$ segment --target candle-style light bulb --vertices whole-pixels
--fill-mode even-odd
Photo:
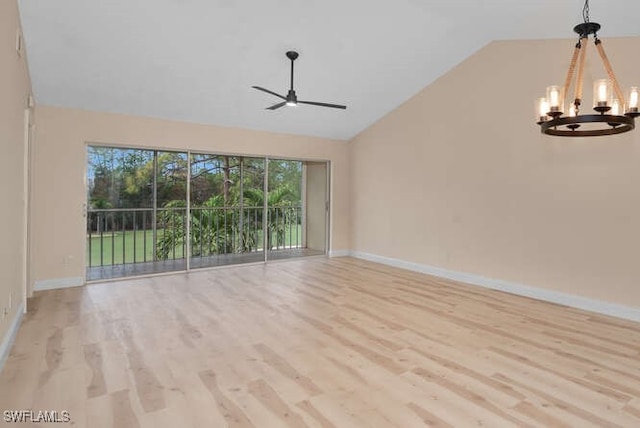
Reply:
[[[547,114],[550,116],[555,117],[562,115],[564,106],[563,92],[563,88],[559,86],[554,86],[547,87],[547,95],[546,99],[548,103],[548,110]]]
[[[618,99],[613,99],[610,112],[609,114],[614,115],[620,115],[622,110],[620,102]]]
[[[607,88],[605,84],[604,83],[600,83],[598,87],[598,100],[601,101],[606,101],[607,97]]]
[[[575,103],[570,103],[569,106],[568,112],[568,116],[571,117],[575,118],[576,117],[578,112],[578,108],[576,107]],[[578,123],[570,123],[566,125],[570,130],[574,131],[580,127],[581,125]]]
[[[632,114],[636,114],[640,113],[639,108],[639,92],[638,87],[632,87],[630,91],[629,102],[628,106],[627,113]]]
[[[546,121],[550,118],[548,117],[549,107],[549,103],[548,103],[546,98],[543,97],[538,99],[536,102],[536,118],[538,123],[541,123]]]
[[[599,111],[608,111],[611,106],[613,100],[612,97],[612,85],[610,80],[604,79],[599,79],[594,82],[594,108]]]

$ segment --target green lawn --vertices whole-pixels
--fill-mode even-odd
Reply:
[[[151,230],[144,231],[141,230],[137,231],[130,231],[110,233],[104,233],[101,240],[100,235],[93,235],[87,238],[87,264],[90,260],[90,266],[96,266],[140,262],[144,262],[146,253],[146,261],[153,261],[153,234]],[[285,236],[285,246],[294,246],[301,245],[302,241],[302,228],[298,224],[297,229],[294,227],[288,230]],[[179,259],[184,257],[184,250],[182,246],[178,246],[169,256],[169,259]],[[158,238],[162,237],[163,230],[158,230]],[[258,240],[262,241],[262,231],[259,231]]]
[[[130,231],[111,233],[104,233],[102,238],[98,235],[93,235],[87,238],[87,261],[91,261],[90,266],[94,266],[118,264],[128,263],[141,262],[145,261],[153,261],[153,233],[150,229],[146,231]],[[183,258],[182,247],[176,250],[176,258]],[[161,236],[162,231],[158,231],[158,235]]]

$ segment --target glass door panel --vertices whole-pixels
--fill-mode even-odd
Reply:
[[[239,199],[239,206],[241,214],[239,221],[239,229],[241,232],[241,247],[243,255],[242,260],[246,262],[256,262],[265,260],[264,234],[264,226],[265,222],[264,209],[265,165],[267,161],[263,158],[251,158],[245,157],[241,158],[242,166],[242,177],[240,181],[241,185],[238,191],[241,196]]]
[[[267,238],[268,260],[273,260],[325,254],[324,234],[327,229],[314,226],[310,231],[309,215],[312,209],[314,215],[313,220],[325,217],[326,181],[326,163],[316,163],[323,167],[325,184],[315,184],[322,179],[314,170],[311,176],[306,162],[292,160],[268,159]],[[318,199],[322,200],[321,210],[314,202]],[[308,238],[314,238],[311,243]],[[311,183],[309,177],[314,178]],[[308,245],[313,242],[312,248]]]
[[[262,218],[262,206],[256,207],[252,197],[256,187],[264,184],[264,159],[247,158],[243,157],[192,153],[191,158],[191,197],[190,201],[191,211],[190,221],[191,225],[191,268],[199,268],[241,263],[259,262],[265,260],[261,242]]]
[[[185,233],[184,224],[186,200],[186,154],[175,152],[159,152],[152,150],[88,146],[87,151],[87,217],[86,270],[87,280],[96,280],[185,269],[183,244],[179,244]]]
[[[156,271],[186,270],[187,220],[187,189],[188,157],[186,153],[181,152],[160,151],[156,153],[156,179],[155,212],[156,224],[155,233]]]
[[[305,188],[305,249],[307,255],[316,255],[325,254],[327,250],[328,230],[329,197],[328,192],[328,162],[305,162],[304,166],[305,172],[304,176]]]

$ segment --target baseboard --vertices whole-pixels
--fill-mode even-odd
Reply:
[[[473,285],[558,304],[619,318],[640,322],[640,308],[631,307],[623,305],[591,299],[574,295],[525,285],[497,279],[488,278],[477,275],[449,270],[387,257],[357,251],[353,251],[349,253],[353,257],[383,264],[412,271],[444,278]]]
[[[347,257],[351,255],[351,251],[349,250],[334,250],[336,251],[331,251],[329,252],[329,256],[330,258],[339,257]]]
[[[34,291],[41,291],[58,289],[65,288],[75,287],[84,285],[84,277],[70,277],[68,278],[62,278],[46,280],[35,281],[34,286]]]
[[[22,321],[24,314],[24,303],[21,303],[17,308],[16,313],[2,342],[0,346],[0,374],[8,357],[18,331]]]

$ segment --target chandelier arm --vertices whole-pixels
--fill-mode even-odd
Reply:
[[[603,62],[605,68],[613,84],[614,90],[618,99],[620,103],[624,104],[625,102],[624,96],[617,79],[613,71],[612,67],[606,54],[603,46],[601,40],[596,39],[595,43],[598,51]]]
[[[583,92],[584,76],[584,72],[586,60],[587,49],[588,45],[586,37],[582,37],[580,42],[583,47],[580,54],[580,60],[577,77],[576,86],[575,99],[576,109],[581,104]]]
[[[575,70],[580,53],[582,44],[580,39],[575,47],[571,62],[569,67],[565,81],[564,88],[564,97],[568,97],[570,86],[575,74]]]

